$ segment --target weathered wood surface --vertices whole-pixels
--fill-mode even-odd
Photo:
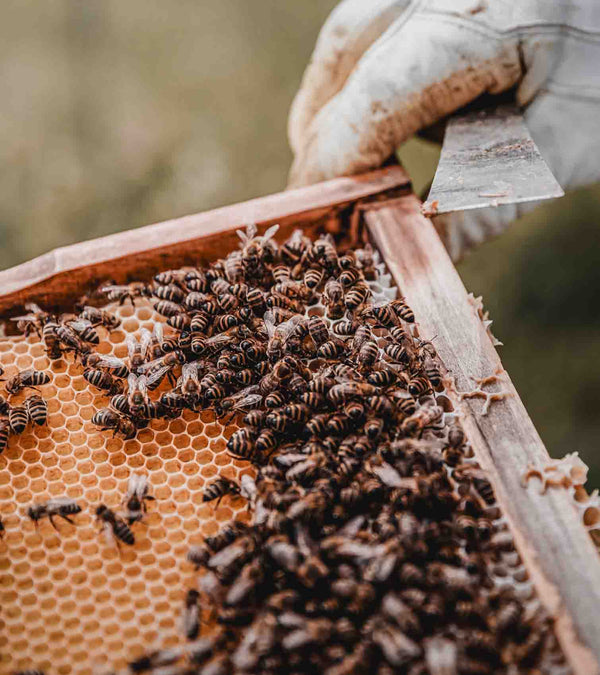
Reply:
[[[542,601],[555,619],[559,639],[575,672],[584,675],[600,673],[600,558],[565,489],[551,488],[542,496],[539,481],[532,480],[527,488],[522,487],[521,479],[529,463],[542,464],[548,459],[548,454],[507,373],[503,371],[497,387],[487,386],[489,391],[499,388],[510,393],[508,397],[491,403],[488,415],[482,415],[483,400],[461,398],[459,393],[475,389],[474,379],[489,376],[502,367],[497,353],[458,275],[431,222],[421,215],[419,202],[414,195],[395,201],[392,207],[366,211],[366,220],[371,234],[402,293],[415,313],[421,336],[427,340],[435,337],[434,345],[449,374],[455,379],[456,390],[449,393],[452,403],[462,415],[464,428],[482,466],[488,472],[515,536],[516,543]]]
[[[357,201],[409,185],[409,177],[400,166],[392,166],[360,176],[336,179],[319,184],[279,193],[202,213],[187,216],[60,248],[10,269],[0,272],[0,314],[15,309],[24,302],[34,301],[50,305],[77,298],[100,280],[112,279],[119,284],[130,278],[147,278],[158,270],[213,259],[236,247],[239,242],[234,231],[249,223],[256,223],[261,230],[274,223],[280,223],[282,237],[294,227],[314,223]]]

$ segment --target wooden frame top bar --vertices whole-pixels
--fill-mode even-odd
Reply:
[[[74,299],[88,290],[87,286],[96,279],[112,279],[120,283],[133,276],[141,278],[148,276],[159,267],[191,264],[199,253],[215,257],[233,246],[236,239],[234,230],[248,223],[256,223],[263,226],[278,222],[284,232],[293,225],[319,219],[336,208],[392,190],[410,187],[410,178],[400,166],[392,166],[355,177],[339,178],[319,184],[279,193],[256,199],[123,232],[57,249],[10,269],[0,272],[0,314],[14,310],[25,301],[36,301],[51,305],[63,299]]]

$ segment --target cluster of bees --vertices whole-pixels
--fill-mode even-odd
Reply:
[[[30,422],[36,425],[44,425],[47,420],[47,405],[45,401],[39,394],[35,393],[28,396],[21,405],[12,405],[9,400],[0,394],[0,454],[6,449],[11,434],[22,434]],[[9,396],[17,394],[26,388],[34,388],[48,383],[50,378],[46,372],[30,369],[19,372],[8,380],[5,387],[6,392]],[[0,376],[4,373],[0,367]]]
[[[227,452],[256,466],[256,479],[245,474],[239,484],[221,476],[206,487],[203,497],[208,503],[235,492],[248,500],[252,524],[234,521],[187,553],[200,572],[197,587],[186,592],[181,626],[188,641],[184,646],[153,651],[128,664],[127,672],[216,675],[282,672],[351,675],[367,672],[443,675],[531,672],[568,673],[551,624],[527,584],[512,582],[524,571],[486,477],[476,463],[460,426],[442,403],[442,380],[433,345],[417,338],[412,311],[381,276],[376,253],[368,246],[340,253],[328,234],[311,241],[298,229],[282,246],[275,243],[275,226],[260,237],[252,226],[240,234],[241,248],[203,268],[186,268],[159,273],[153,282],[103,286],[107,300],[135,303],[136,298],[152,298],[170,331],[161,324],[128,339],[129,361],[95,353],[75,325],[82,321],[114,327],[114,317],[88,305],[67,325],[78,334],[77,347],[55,328],[41,332],[49,353],[70,350],[81,360],[87,381],[111,395],[110,404],[94,416],[95,424],[129,439],[151,419],[210,409],[223,419],[234,418],[242,425],[228,440]],[[132,543],[117,532],[108,514],[97,513],[121,542]],[[147,493],[134,486],[142,513]],[[158,395],[151,393],[167,380],[172,384]]]

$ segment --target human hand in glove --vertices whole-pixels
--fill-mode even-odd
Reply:
[[[289,183],[296,186],[369,170],[382,164],[409,136],[426,128],[485,93],[497,94],[517,85],[517,102],[525,108],[526,123],[541,153],[564,188],[580,186],[600,180],[600,0],[342,0],[325,23],[289,116],[289,139],[295,155]],[[453,257],[458,257],[465,248],[500,232],[529,205],[523,204],[439,216],[436,223]]]

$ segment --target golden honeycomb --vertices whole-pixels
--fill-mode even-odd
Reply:
[[[22,369],[33,368],[48,372],[53,379],[39,390],[49,405],[47,426],[28,426],[24,434],[10,437],[9,446],[0,456],[0,514],[7,532],[0,542],[0,675],[34,667],[49,673],[86,675],[120,667],[159,642],[167,647],[181,640],[177,608],[181,608],[186,589],[196,584],[195,568],[185,560],[188,547],[215,533],[232,518],[248,519],[245,499],[225,496],[218,505],[202,502],[203,487],[218,474],[235,479],[252,470],[248,463],[232,459],[224,448],[236,425],[223,426],[210,410],[199,414],[186,410],[178,420],[154,420],[132,440],[125,441],[90,423],[95,410],[107,406],[109,398],[86,382],[81,365],[68,356],[51,363],[38,336],[11,336],[0,340],[0,362],[7,378]],[[119,509],[130,475],[135,472],[147,474],[153,501],[144,522],[133,525],[137,543],[132,547],[108,545],[95,523],[94,510],[100,502]],[[148,303],[139,301],[136,307],[111,305],[106,307],[122,319],[121,327],[109,333],[100,327],[100,353],[126,357],[125,335],[165,320]],[[76,500],[84,509],[75,517],[76,527],[58,518],[56,532],[46,518],[36,527],[25,513],[30,503],[62,495]],[[26,390],[10,400],[19,404],[32,390]]]

